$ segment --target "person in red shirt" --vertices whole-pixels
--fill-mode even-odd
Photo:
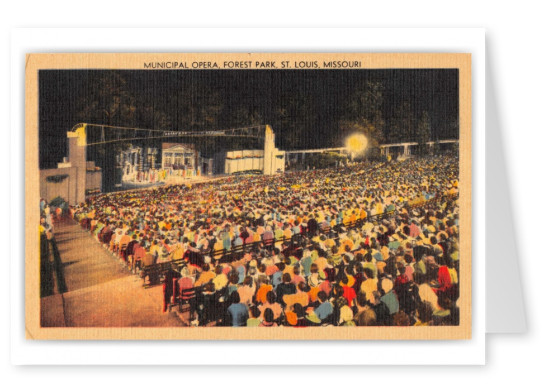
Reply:
[[[178,285],[179,293],[179,311],[182,312],[182,303],[188,303],[190,307],[190,314],[189,323],[193,322],[196,318],[197,306],[196,293],[196,289],[194,286],[194,280],[188,268],[183,268],[181,272],[182,277],[177,281]]]
[[[406,273],[406,268],[404,264],[400,262],[399,264],[398,262],[398,272],[400,273],[396,278],[394,284],[395,289],[400,289],[401,286],[406,285],[409,281],[409,279]]]
[[[132,266],[132,270],[134,271],[142,267],[142,263],[146,255],[145,245],[145,241],[141,241],[134,245],[133,253],[134,251],[132,262],[133,260]]]
[[[347,300],[348,304],[348,306],[352,306],[353,301],[356,297],[357,295],[355,290],[351,287],[346,286],[342,286],[343,290],[343,292],[342,297],[343,297]]]
[[[438,270],[438,283],[439,285],[438,292],[443,293],[447,291],[452,287],[452,283],[451,278],[448,267],[446,265],[442,265]]]

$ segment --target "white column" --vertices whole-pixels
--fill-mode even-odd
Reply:
[[[275,136],[270,126],[266,124],[265,133],[264,151],[263,164],[263,175],[272,175],[276,173],[273,166],[273,156],[275,149]]]

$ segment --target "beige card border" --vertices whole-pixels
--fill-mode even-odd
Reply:
[[[471,133],[472,120],[471,81],[471,53],[253,53],[88,53],[40,54],[27,54],[25,69],[25,308],[26,338],[52,340],[172,340],[176,339],[193,340],[416,340],[429,340],[470,339],[472,334],[472,271],[471,256],[472,186]],[[39,189],[38,150],[38,71],[42,69],[111,69],[144,70],[144,62],[219,62],[248,60],[253,60],[253,69],[263,69],[254,67],[254,61],[311,61],[361,61],[361,67],[357,69],[422,68],[454,68],[459,70],[460,156],[460,248],[461,260],[460,277],[461,281],[460,326],[396,327],[320,327],[298,328],[283,327],[273,328],[235,328],[227,327],[207,328],[173,327],[159,328],[143,327],[125,328],[65,327],[40,327],[39,266],[39,235],[38,231],[39,221],[38,199]],[[300,69],[292,66],[286,69]]]

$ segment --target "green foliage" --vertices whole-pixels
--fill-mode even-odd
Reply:
[[[414,115],[409,102],[403,102],[392,115],[392,117],[389,124],[387,138],[387,142],[394,143],[414,141],[415,137],[415,127],[417,120]]]
[[[307,154],[305,158],[304,165],[310,167],[310,169],[314,168],[318,169],[333,168],[338,164],[346,161],[346,157],[342,155],[334,153],[323,153],[319,154]]]
[[[368,141],[368,148],[376,147],[383,142],[383,134],[381,128],[368,121],[364,119],[360,119],[356,121],[339,121],[339,134],[342,135],[341,138],[347,136],[351,134],[363,134],[367,137]],[[344,145],[344,139],[334,145]]]
[[[287,146],[291,148],[303,147],[307,146],[303,136],[315,121],[314,114],[314,107],[312,97],[304,94],[300,91],[292,91],[282,95],[278,106],[277,115],[277,121],[281,131],[281,145]]]
[[[336,136],[346,135],[354,133],[361,133],[367,136],[370,148],[376,146],[384,141],[383,129],[385,124],[382,113],[383,95],[383,88],[381,83],[367,82],[358,86],[348,99],[347,111],[343,116],[339,122],[339,134]],[[342,145],[344,140],[335,140],[334,145]]]
[[[209,130],[265,124],[270,123],[277,133],[279,148],[292,149],[321,146],[342,146],[346,136],[352,133],[361,133],[366,135],[372,148],[384,142],[428,141],[431,135],[430,120],[425,112],[422,118],[416,118],[410,102],[398,103],[387,125],[383,119],[384,87],[382,83],[369,80],[360,81],[352,88],[346,90],[338,104],[330,106],[335,118],[326,132],[315,137],[319,124],[319,102],[312,95],[307,93],[308,89],[295,86],[274,93],[269,105],[258,101],[262,85],[228,89],[223,84],[217,85],[206,79],[200,78],[182,79],[178,83],[161,90],[155,88],[138,90],[132,85],[133,81],[127,73],[115,71],[92,73],[85,83],[86,94],[82,95],[77,102],[78,112],[78,122],[153,129],[180,130]],[[240,149],[262,148],[259,144],[247,139],[212,138],[192,139],[202,154],[211,154],[223,147],[229,149]],[[118,143],[112,147],[97,147],[88,157],[107,162],[111,153],[119,153],[128,146]],[[452,129],[457,129],[457,122],[449,125]],[[170,140],[177,142],[191,142],[187,140]]]
[[[426,143],[430,141],[431,129],[431,124],[430,117],[428,112],[424,111],[419,122],[417,129],[416,141],[418,142],[419,146],[419,151],[421,155],[425,155],[429,153],[429,147]]]
[[[49,204],[53,207],[57,208],[58,207],[65,207],[67,206],[67,202],[62,197],[58,196],[51,200]]]
[[[362,119],[376,124],[379,119],[379,117],[382,118],[381,111],[383,100],[383,87],[380,82],[376,82],[366,81],[366,82],[358,86],[348,99],[347,113],[344,119],[354,120],[358,120]]]
[[[454,143],[452,146],[451,152],[455,155],[459,155],[459,143]]]
[[[78,102],[79,111],[78,116],[80,122],[130,127],[147,125],[148,128],[159,129],[170,128],[170,122],[162,110],[155,106],[147,94],[138,94],[131,91],[127,84],[127,80],[118,72],[111,72],[103,73],[98,77],[91,77],[88,81],[87,94],[81,96]]]
[[[66,179],[68,176],[68,174],[59,174],[61,175],[56,175],[48,176],[45,178],[47,182],[52,183],[59,183]]]
[[[264,124],[264,120],[257,110],[253,107],[240,106],[234,110],[232,110],[228,119],[229,121],[230,127],[246,127]]]

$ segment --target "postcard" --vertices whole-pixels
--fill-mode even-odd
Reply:
[[[471,55],[463,53],[116,53],[32,54],[26,56],[25,141],[25,310],[27,339],[336,340],[435,340],[471,338],[471,215]]]

